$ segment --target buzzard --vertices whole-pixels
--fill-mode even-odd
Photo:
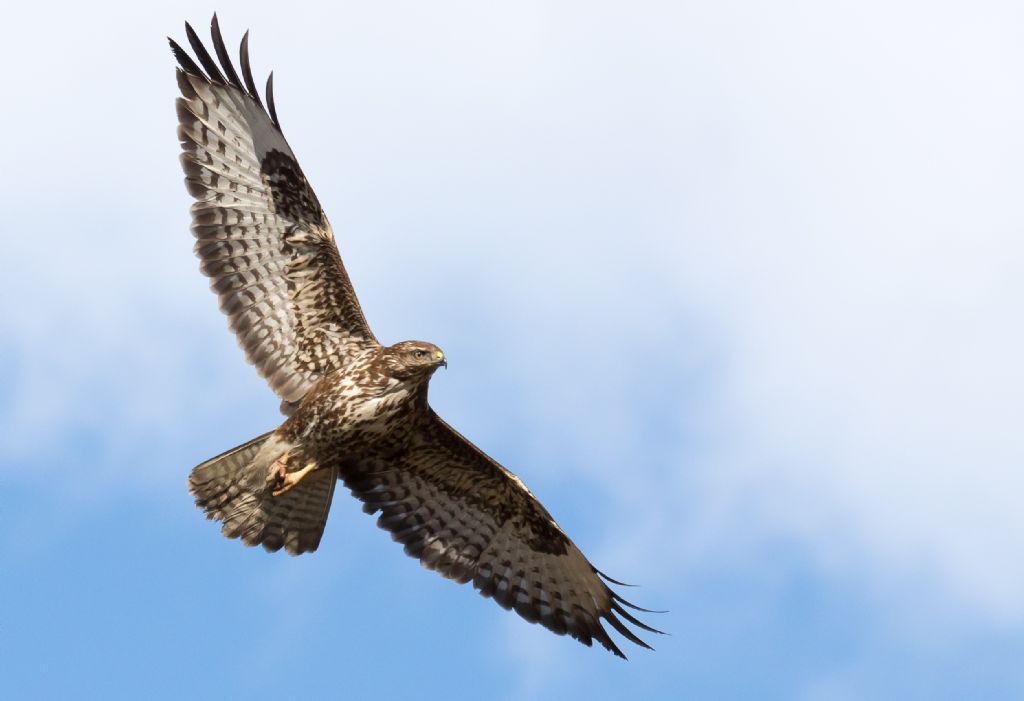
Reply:
[[[223,522],[222,534],[271,551],[285,550],[294,555],[318,549],[337,481],[341,480],[370,515],[426,567],[460,583],[472,582],[481,594],[560,635],[567,633],[589,647],[594,639],[619,657],[624,657],[601,621],[635,644],[650,649],[622,620],[652,633],[660,632],[636,619],[625,607],[642,611],[611,590],[606,582],[617,584],[591,564],[519,478],[485,454],[441,419],[428,405],[428,380],[447,360],[437,345],[409,340],[385,347],[378,342],[366,321],[339,254],[331,226],[281,130],[273,95],[273,73],[267,81],[265,106],[254,84],[248,53],[248,32],[240,42],[240,75],[232,64],[215,15],[211,26],[216,62],[188,23],[185,30],[196,60],[171,39],[181,97],[176,100],[185,183],[195,201],[191,208],[195,250],[245,355],[280,398],[285,420],[278,428],[196,466],[188,477],[188,489],[208,518]]]

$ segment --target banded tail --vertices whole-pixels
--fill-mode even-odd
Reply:
[[[272,496],[273,481],[267,478],[276,459],[295,446],[269,432],[204,462],[193,469],[188,479],[189,492],[194,496],[197,506],[204,510],[209,519],[223,522],[222,533],[229,538],[240,538],[248,547],[260,544],[270,553],[283,548],[292,555],[315,551],[319,544],[326,522],[337,478],[337,468],[315,470],[290,490],[278,496]]]

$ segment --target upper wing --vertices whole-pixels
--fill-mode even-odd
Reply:
[[[376,344],[339,255],[330,225],[280,129],[273,100],[272,75],[267,83],[268,114],[256,92],[249,65],[246,33],[239,48],[245,88],[229,59],[215,15],[212,24],[213,44],[220,63],[219,68],[188,24],[187,37],[203,69],[174,40],[169,40],[180,67],[176,74],[182,97],[176,101],[184,171],[189,192],[198,200],[191,207],[196,252],[235,334],[248,359],[286,403],[298,401],[319,378],[345,364],[352,353]]]
[[[529,622],[538,622],[559,635],[567,633],[590,647],[593,638],[620,657],[625,657],[602,626],[601,618],[633,643],[650,648],[621,622],[617,615],[648,632],[660,632],[635,619],[623,606],[644,611],[622,599],[601,578],[612,581],[593,567],[519,478],[498,464],[431,412],[429,419],[415,437],[413,447],[399,458],[366,460],[342,467],[340,476],[369,513],[382,512],[377,525],[391,532],[393,539],[404,544],[406,553],[421,560],[423,565],[463,584],[471,580],[482,595],[492,597],[505,609],[513,609]]]

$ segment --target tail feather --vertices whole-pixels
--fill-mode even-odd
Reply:
[[[197,506],[203,509],[210,520],[224,520],[229,504],[233,508],[240,499],[245,485],[242,477],[247,476],[246,469],[273,433],[269,432],[210,459],[195,467],[188,478],[188,490],[195,498]]]
[[[249,500],[241,501],[225,519],[223,533],[230,537],[239,537],[248,545],[262,544],[267,551],[276,551],[283,547],[290,553],[296,554],[317,549],[323,532],[337,479],[336,470],[323,469],[310,473],[299,485],[277,497],[267,495],[260,499],[254,494]]]
[[[248,546],[260,544],[271,553],[282,548],[293,555],[316,550],[323,532],[337,479],[337,468],[325,468],[312,472],[292,489],[276,497],[271,494],[272,487],[267,478],[271,466],[277,457],[294,446],[287,444],[270,432],[211,459],[194,468],[188,480],[189,491],[209,518],[223,522],[222,534],[231,538],[239,538]]]

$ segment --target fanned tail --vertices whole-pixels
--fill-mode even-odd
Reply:
[[[273,482],[267,478],[276,458],[295,447],[269,432],[194,467],[188,479],[188,489],[209,519],[223,522],[222,532],[226,537],[239,538],[248,546],[260,545],[272,553],[283,548],[292,555],[316,551],[323,533],[337,478],[336,469],[321,469],[311,473],[292,489],[277,496],[272,495]]]

